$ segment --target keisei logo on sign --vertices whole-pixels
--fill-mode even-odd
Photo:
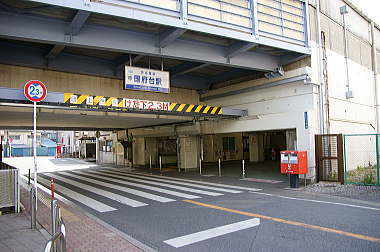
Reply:
[[[31,80],[26,83],[24,87],[24,91],[25,97],[29,100],[33,102],[39,102],[45,99],[46,97],[47,91],[46,87],[41,81],[35,80]]]

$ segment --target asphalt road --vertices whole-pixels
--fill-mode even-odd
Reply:
[[[38,176],[47,180],[51,177],[56,177],[57,192],[75,203],[95,216],[156,250],[163,251],[380,251],[380,202],[369,202],[309,193],[302,191],[285,190],[286,184],[282,183],[273,184],[243,181],[236,178],[202,177],[194,173],[189,174],[166,173],[174,176],[194,180],[190,181],[176,180],[166,176],[153,176],[134,172],[126,174],[126,170],[118,171],[102,168],[92,167],[84,170],[66,171],[58,171],[51,173],[43,173]],[[261,189],[262,190],[252,190],[222,186],[214,183]],[[102,203],[97,209],[89,203],[88,198]],[[199,180],[207,181],[213,184],[200,184]],[[134,207],[127,204],[136,204],[137,201],[141,206]],[[71,192],[77,192],[76,197]]]

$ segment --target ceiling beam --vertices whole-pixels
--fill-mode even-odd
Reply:
[[[55,58],[64,50],[65,46],[63,45],[54,45],[49,52],[45,57],[48,59],[53,59]]]
[[[123,71],[125,65],[130,65],[130,60],[132,60],[132,61],[131,65],[134,66],[138,61],[144,57],[146,56],[142,55],[138,55],[130,56],[130,54],[123,54],[123,55],[119,57],[116,61],[115,75],[121,78]]]
[[[226,56],[227,57],[231,58],[237,56],[237,55],[247,51],[257,46],[257,44],[255,43],[246,42],[240,41],[242,42],[236,42],[229,47]]]
[[[241,78],[245,76],[251,75],[255,73],[256,72],[244,69],[232,69],[232,70],[221,73],[208,80],[208,84],[209,84],[207,89],[213,89],[216,84]]]
[[[159,35],[159,47],[162,48],[166,47],[167,46],[172,43],[186,32],[186,29],[180,28],[169,28],[163,32]]]
[[[201,42],[192,40],[178,39],[169,46],[161,50],[157,45],[157,34],[152,33],[132,31],[113,27],[91,24],[86,24],[86,31],[77,35],[72,41],[68,41],[61,35],[65,33],[66,21],[44,17],[39,17],[9,13],[5,11],[0,11],[0,37],[16,39],[41,43],[58,44],[101,50],[127,53],[140,54],[156,57],[171,58],[188,61],[195,61],[209,64],[263,71],[273,71],[279,64],[279,57],[268,54],[249,51],[229,59],[225,58],[226,46]]]
[[[189,62],[185,62],[183,63],[173,67],[169,70],[171,75],[172,76],[181,75],[189,73],[208,66],[211,65],[207,63]]]
[[[90,14],[90,12],[80,10],[78,11],[77,11],[74,17],[68,27],[68,33],[71,35],[78,35],[83,26],[88,18]],[[60,45],[56,44],[58,45],[54,45],[50,51],[46,56],[47,59],[52,60],[56,58],[64,49],[66,45]]]
[[[171,77],[170,81],[174,86],[179,87],[191,89],[196,89],[198,90],[207,89],[208,86],[207,79],[202,77],[189,75],[177,75],[173,77]]]
[[[99,76],[110,78],[122,79],[122,75],[118,76],[115,76],[115,71],[116,63],[111,61],[92,57],[78,55],[62,52],[59,57],[47,65],[45,56],[48,52],[44,49],[28,45],[22,45],[15,43],[0,41],[0,64],[9,64],[30,67],[48,69],[58,71],[83,74]],[[187,75],[179,75],[171,78],[171,86],[196,89],[204,89],[208,86],[206,78]]]
[[[288,54],[281,56],[281,65],[285,65],[290,64],[297,61],[301,60],[307,57],[309,57],[309,55],[302,54],[296,53],[288,53]]]
[[[82,10],[78,10],[75,15],[70,24],[68,28],[69,32],[69,34],[74,35],[78,35],[83,26],[89,17],[91,12],[86,11]]]

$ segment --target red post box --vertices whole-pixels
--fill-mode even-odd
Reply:
[[[305,151],[282,151],[280,152],[281,156],[281,162],[280,166],[282,175],[283,174],[307,174],[308,170],[308,163],[307,152]]]

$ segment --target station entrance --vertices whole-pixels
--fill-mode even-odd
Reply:
[[[280,174],[280,151],[285,150],[289,148],[293,149],[296,143],[294,138],[295,134],[295,130],[274,130],[272,131],[249,132],[239,133],[221,134],[207,135],[203,136],[204,163],[202,171],[206,175],[215,174],[219,174],[219,159],[221,164],[221,171],[222,175],[238,177],[243,177],[243,161],[244,159],[245,178],[252,178],[272,180],[287,180],[286,176]]]

